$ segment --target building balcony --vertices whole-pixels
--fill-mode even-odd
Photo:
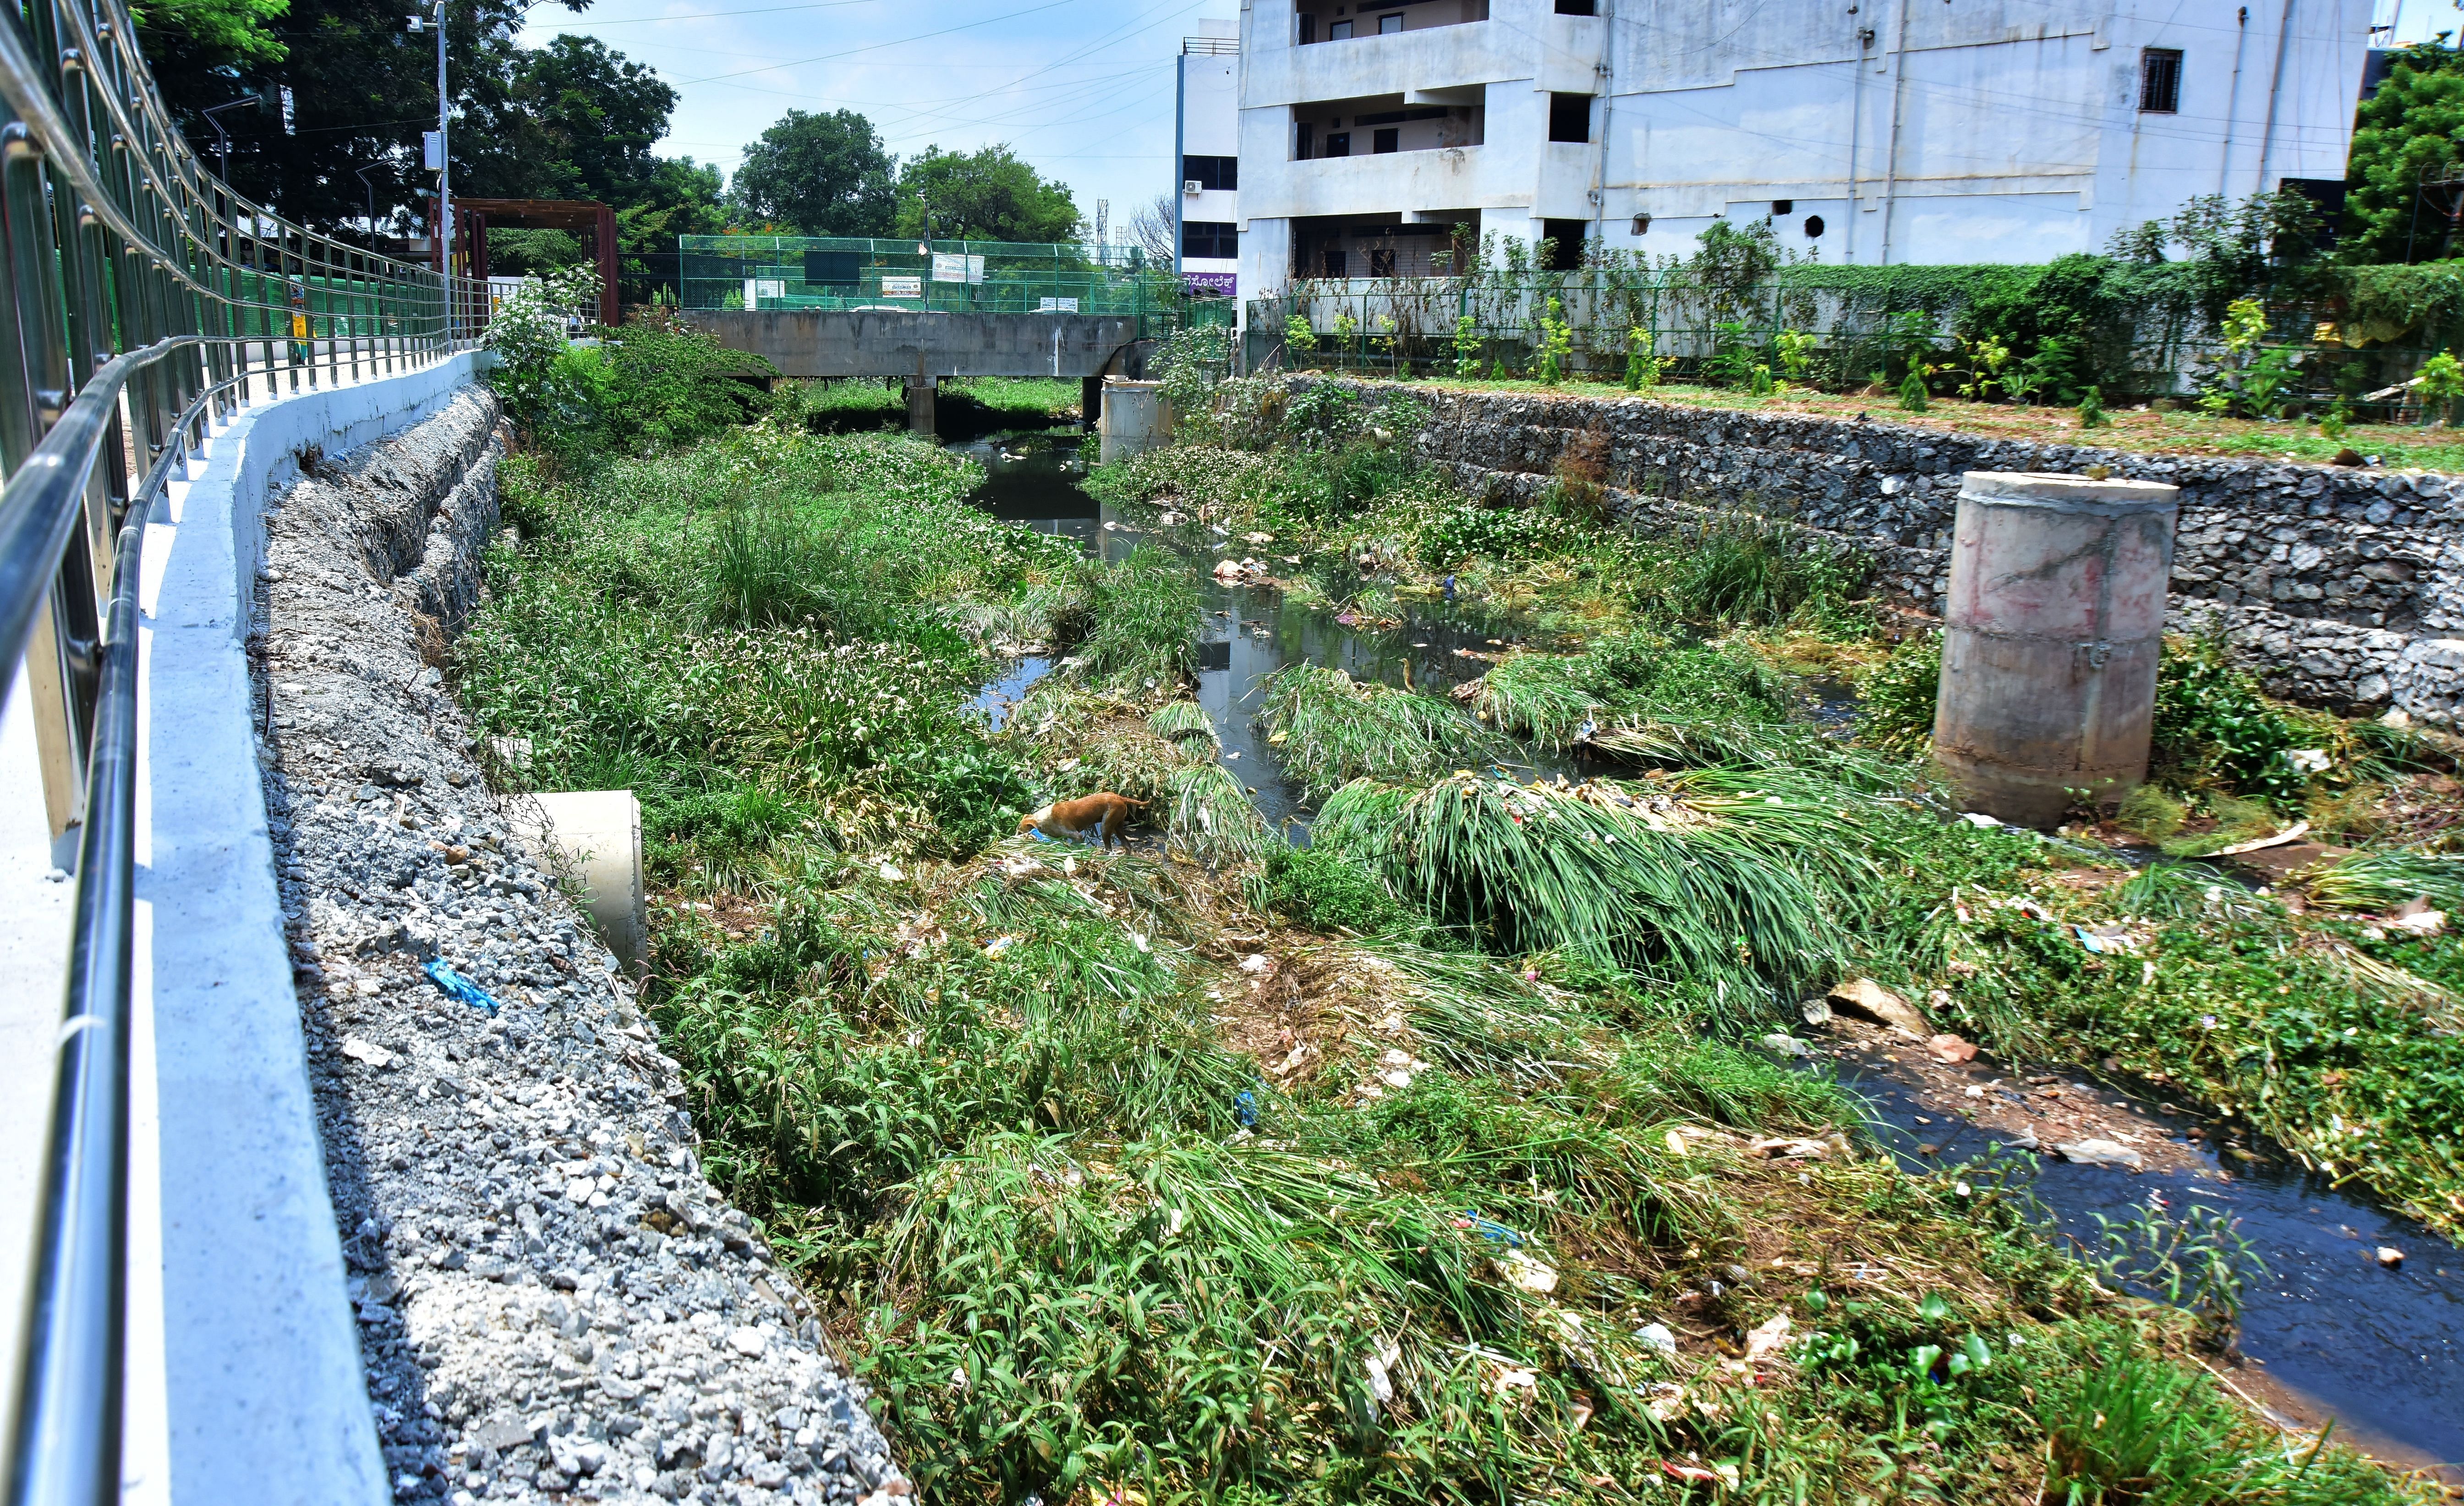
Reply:
[[[1444,209],[1477,208],[1527,203],[1530,193],[1528,171],[1521,175],[1519,188],[1510,184],[1485,190],[1480,146],[1455,146],[1424,150],[1282,163],[1252,174],[1242,194],[1241,210],[1243,220],[1387,212],[1414,215]]]
[[[1403,93],[1419,103],[1476,103],[1483,84],[1531,76],[1516,36],[1485,20],[1308,45],[1260,49],[1249,55],[1242,102],[1244,109]]]

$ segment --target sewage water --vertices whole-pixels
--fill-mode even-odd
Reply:
[[[1484,611],[1472,602],[1410,603],[1399,626],[1356,625],[1293,601],[1270,587],[1227,585],[1202,574],[1197,699],[1209,714],[1221,743],[1221,761],[1240,778],[1269,825],[1303,842],[1310,811],[1298,786],[1286,779],[1253,720],[1261,682],[1289,663],[1307,662],[1344,669],[1356,678],[1441,693],[1478,676],[1525,631],[1506,615]],[[985,467],[987,478],[970,500],[995,518],[1076,541],[1090,556],[1118,561],[1147,539],[1196,558],[1209,570],[1215,559],[1253,557],[1274,569],[1286,566],[1274,544],[1246,543],[1194,521],[1156,529],[1151,508],[1126,512],[1100,503],[1077,485],[1085,471],[1075,430],[999,434],[945,447]],[[1039,655],[1018,659],[978,698],[996,724],[1055,661]],[[1578,756],[1531,758],[1510,768],[1579,777],[1613,766]]]
[[[2270,1273],[2245,1283],[2239,1342],[2245,1365],[2214,1364],[2221,1377],[2287,1426],[2314,1428],[2333,1420],[2339,1437],[2400,1467],[2442,1470],[2452,1484],[2464,1478],[2464,1251],[2352,1189],[2340,1190],[2257,1142],[2229,1161],[2211,1124],[2202,1142],[2176,1136],[2181,1169],[2133,1173],[2044,1158],[2025,1180],[2057,1232],[2091,1250],[2099,1241],[2098,1215],[2119,1220],[2157,1196],[2176,1215],[2202,1205],[2233,1216]],[[1356,676],[1440,692],[1485,673],[1489,655],[1516,640],[1516,624],[1467,603],[1419,603],[1399,628],[1350,625],[1264,587],[1227,586],[1205,579],[1198,697],[1221,737],[1223,761],[1251,791],[1267,821],[1304,841],[1309,808],[1253,725],[1258,682],[1297,660],[1343,668]],[[949,448],[984,465],[988,478],[972,500],[997,518],[1077,541],[1089,554],[1118,560],[1149,535],[1145,510],[1133,517],[1100,504],[1077,484],[1084,472],[1076,431],[997,434]],[[1867,1098],[1881,1141],[1911,1169],[1934,1170],[1985,1155],[1993,1135],[1919,1098],[1919,1083],[1872,1052],[1837,1061],[1839,1075]],[[1273,544],[1252,545],[1185,523],[1155,537],[1207,563],[1224,551],[1278,565]],[[1041,655],[1015,661],[979,700],[998,720],[1053,663]],[[1828,731],[1843,734],[1854,724],[1854,694],[1841,683],[1812,684],[1808,713]],[[2156,1107],[2072,1070],[2061,1080],[2091,1085],[2103,1102],[2133,1101],[2152,1120]],[[2018,1074],[1981,1056],[1964,1071],[1979,1086]],[[1577,777],[1608,768],[1584,761],[1545,761],[1529,766]],[[2404,1251],[2403,1265],[2387,1270],[2375,1258],[2381,1245]]]

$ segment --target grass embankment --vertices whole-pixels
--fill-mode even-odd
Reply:
[[[2378,1502],[2406,1492],[2341,1451],[2285,1447],[2181,1362],[2189,1320],[2115,1296],[2043,1241],[1988,1165],[1914,1177],[1827,1136],[1856,1116],[1836,1088],[1740,1048],[1801,985],[1872,958],[1903,978],[1957,962],[1929,909],[1949,885],[2008,894],[2044,863],[2032,840],[1941,824],[1896,799],[1905,765],[1825,744],[1791,720],[1792,685],[1741,637],[1705,647],[1624,580],[1638,545],[1567,520],[1568,552],[1451,562],[1470,583],[1548,567],[1603,629],[1582,657],[1509,659],[1468,706],[1294,676],[1274,710],[1300,776],[1342,788],[1321,850],[1290,850],[1262,828],[1185,693],[1197,600],[1187,567],[1149,551],[1111,567],[960,506],[972,472],[925,445],[770,427],[667,456],[506,476],[520,543],[491,555],[492,600],[459,652],[456,684],[487,731],[532,740],[514,783],[640,790],[657,895],[651,1004],[693,1079],[711,1172],[755,1211],[881,1396],[909,1468],[938,1499],[1349,1499],[1681,1498],[1687,1490],[1771,1500],[2125,1498],[2161,1480],[2183,1501]],[[1698,596],[1830,623],[1829,565],[1743,530],[1722,563],[1684,577]],[[1108,785],[1142,798],[1176,851],[1103,855],[1006,836],[1019,809]],[[1450,772],[1449,759],[1518,737],[1570,739],[1628,741],[1636,779],[1553,793]],[[1067,663],[995,736],[964,708],[994,643],[1043,645]],[[1416,544],[1392,498],[1430,483],[1397,467],[1359,516]],[[1355,595],[1414,586],[1397,573],[1344,561]]]
[[[2448,427],[2353,423],[2337,438],[2321,434],[2314,423],[2215,416],[2184,406],[2159,411],[2152,405],[2106,410],[2104,425],[2083,429],[2075,410],[1930,396],[1924,411],[1908,411],[1891,392],[1830,393],[1793,386],[1760,398],[1741,388],[1669,383],[1632,393],[1615,383],[1573,380],[1551,386],[1531,381],[1444,378],[1423,379],[1414,385],[1441,390],[1495,391],[1525,397],[1645,398],[1655,401],[1759,413],[1801,413],[1843,419],[1859,415],[1925,429],[2013,441],[2084,445],[2136,453],[2257,458],[2324,466],[2348,450],[2381,468],[2464,471],[2464,449]]]
[[[968,436],[1006,431],[1043,429],[1078,417],[1082,394],[1078,380],[985,377],[944,380],[935,397],[935,428],[944,436]],[[903,386],[898,380],[847,379],[798,382],[781,390],[781,403],[817,432],[904,429],[908,419]]]

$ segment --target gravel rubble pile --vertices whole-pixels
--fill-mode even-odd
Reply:
[[[710,1502],[890,1502],[912,1494],[853,1382],[827,1353],[818,1324],[752,1226],[702,1178],[681,1078],[611,957],[555,882],[520,847],[433,662],[478,596],[477,552],[496,525],[497,409],[488,395],[471,391],[415,429],[339,459],[320,459],[269,512],[253,647],[265,782],[308,1052],[375,1414],[398,1501],[684,1500]],[[493,1009],[450,996],[423,967],[438,959],[487,994]]]

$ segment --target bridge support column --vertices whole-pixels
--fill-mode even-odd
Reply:
[[[905,393],[910,433],[932,436],[936,431],[936,377],[920,373],[906,380]]]

